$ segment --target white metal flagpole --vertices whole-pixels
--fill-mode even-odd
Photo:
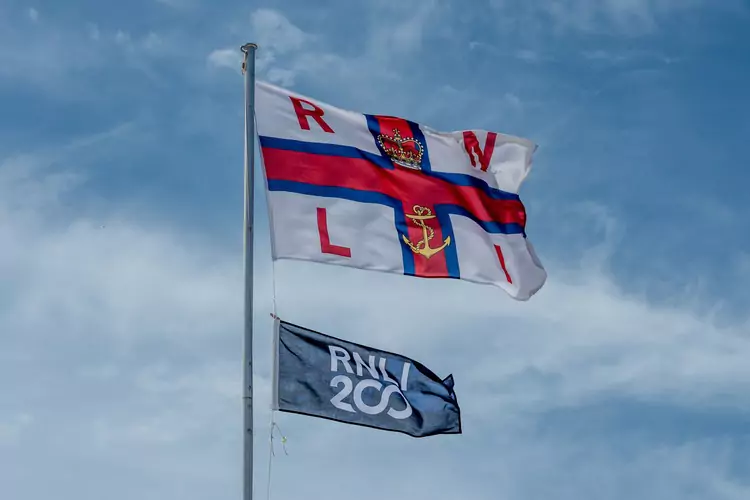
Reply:
[[[244,209],[244,287],[245,291],[244,304],[243,416],[244,426],[243,459],[243,500],[252,500],[253,496],[253,359],[253,245],[254,186],[255,158],[254,152],[255,130],[254,102],[255,92],[255,54],[257,44],[247,43],[241,47],[244,57],[242,68],[244,74],[245,126]]]

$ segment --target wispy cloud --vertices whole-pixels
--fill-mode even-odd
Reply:
[[[20,29],[7,20],[0,22],[0,74],[6,78],[6,85],[13,82],[23,82],[40,88],[52,95],[61,95],[85,97],[89,88],[96,86],[92,83],[103,71],[115,68],[134,68],[152,75],[152,60],[177,53],[176,43],[154,32],[141,36],[134,36],[122,29],[105,32],[95,23],[79,26],[62,26],[52,21],[28,29]],[[59,52],[56,57],[49,57],[50,47],[64,46],[65,50]]]
[[[156,2],[172,8],[181,9],[192,8],[200,4],[201,0],[155,0]]]
[[[9,446],[17,442],[26,428],[32,424],[33,419],[29,414],[23,413],[19,413],[12,416],[5,421],[0,418],[0,447],[5,446]]]
[[[261,48],[257,55],[256,64],[257,71],[269,81],[287,86],[293,86],[297,73],[304,70],[298,58],[302,54],[311,53],[314,49],[315,37],[305,32],[290,22],[287,18],[277,11],[270,9],[258,9],[251,14],[251,24],[254,40]],[[208,57],[209,65],[221,68],[238,68],[242,57],[236,47],[213,50]],[[285,67],[283,58],[289,65]]]
[[[400,65],[406,62],[412,54],[422,49],[427,29],[434,32],[436,26],[446,29],[440,22],[449,11],[448,3],[436,0],[429,0],[421,1],[407,0],[399,4],[381,1],[373,3],[371,18],[373,20],[367,40],[367,55],[372,58],[374,63],[393,65]],[[384,24],[381,19],[389,19]]]
[[[422,48],[425,26],[444,15],[445,10],[440,2],[413,3],[405,10],[380,1],[370,5],[373,19],[398,18],[396,25],[373,22],[367,29],[362,50],[356,54],[340,55],[326,38],[319,33],[304,30],[293,23],[279,11],[268,9],[257,9],[251,16],[254,38],[260,46],[257,56],[257,67],[261,77],[287,87],[294,86],[299,77],[321,84],[333,78],[343,84],[342,88],[361,86],[374,79],[380,81],[400,81],[399,68],[409,68],[409,56]],[[229,55],[235,48],[220,48],[209,53],[209,63],[215,66],[230,66]]]
[[[682,61],[683,57],[673,57],[657,52],[627,50],[621,51],[611,51],[600,49],[584,51],[582,54],[584,58],[591,61],[615,65],[658,63],[666,65],[674,64]]]
[[[719,328],[687,307],[664,308],[623,293],[602,267],[570,268],[551,265],[551,281],[534,301],[519,307],[495,290],[458,283],[445,283],[288,262],[277,265],[279,312],[284,318],[360,341],[378,343],[427,361],[438,371],[455,373],[466,421],[464,444],[432,441],[419,446],[373,432],[287,416],[279,417],[293,455],[276,458],[276,477],[313,477],[332,465],[356,478],[355,464],[341,458],[365,447],[376,471],[385,466],[375,458],[389,456],[392,464],[418,463],[426,451],[455,473],[451,488],[435,490],[432,498],[447,499],[470,490],[475,498],[497,498],[486,463],[509,471],[502,481],[508,494],[527,497],[561,491],[559,498],[570,498],[597,483],[584,472],[593,468],[611,484],[625,484],[630,474],[646,474],[640,498],[672,498],[691,481],[714,493],[719,482],[738,499],[744,491],[725,464],[699,458],[714,452],[715,442],[665,444],[657,451],[635,437],[630,457],[618,455],[593,437],[570,439],[563,432],[576,432],[575,421],[594,418],[599,405],[630,404],[637,411],[657,403],[671,419],[695,410],[730,416],[750,410],[742,401],[750,370],[746,362],[750,349],[742,324]],[[134,452],[147,456],[138,467],[177,475],[198,466],[204,472],[183,481],[196,486],[226,482],[238,425],[240,372],[235,359],[240,327],[240,267],[235,255],[188,241],[173,227],[153,227],[126,214],[69,215],[67,224],[17,217],[18,205],[9,206],[2,195],[3,212],[11,223],[0,237],[28,250],[1,259],[12,266],[17,279],[5,280],[0,296],[12,289],[15,297],[0,313],[0,328],[11,335],[5,338],[5,368],[51,378],[60,363],[77,363],[79,376],[61,381],[68,399],[82,391],[105,391],[98,401],[81,402],[88,416],[56,417],[56,430],[66,438],[44,446],[55,455],[75,442],[79,454],[73,463],[90,463],[82,456],[118,449],[109,459],[123,465]],[[59,184],[50,184],[43,170],[31,178],[13,173],[13,161],[3,163],[4,193],[17,188],[19,177],[49,195],[37,197],[36,210],[60,210]],[[50,410],[39,401],[29,409],[12,400],[2,428],[9,444],[24,428],[13,415],[46,413]],[[269,360],[262,356],[256,372],[259,430],[267,418]],[[330,314],[329,299],[317,293],[322,276],[335,281],[338,288],[358,292],[337,297],[336,314]],[[413,468],[408,482],[430,490],[436,465]],[[42,365],[9,356],[44,344],[48,344]],[[296,498],[304,481],[275,481],[274,490],[284,498]],[[431,310],[451,310],[450,316],[417,313],[414,298],[428,299]],[[73,347],[82,343],[105,355],[108,365]],[[602,433],[618,432],[613,416],[600,421]],[[556,438],[544,432],[548,419],[559,419]],[[257,351],[268,353],[270,338],[259,333]],[[398,477],[387,491],[408,487],[407,478]],[[549,471],[543,486],[532,478],[539,469]],[[269,301],[257,304],[258,315],[271,310]],[[605,228],[613,225],[612,217],[599,210]],[[471,465],[457,453],[460,448],[475,458]],[[266,332],[271,319],[260,319],[258,332]],[[39,332],[57,331],[54,343]],[[366,500],[382,496],[381,492],[363,493]],[[575,487],[565,485],[570,476],[579,478]],[[143,351],[157,343],[164,351]],[[308,464],[313,449],[318,459]]]
[[[212,51],[207,57],[207,61],[210,66],[218,68],[228,68],[237,70],[239,73],[242,59],[242,55],[238,49],[234,48],[228,48],[224,49],[217,49]]]
[[[743,155],[746,76],[729,18],[718,33],[701,20],[735,2],[655,0],[494,1],[468,7],[453,1],[337,2],[325,7],[286,0],[238,11],[238,4],[174,0],[142,1],[131,13],[88,10],[85,18],[40,6],[0,6],[0,102],[6,112],[0,122],[0,302],[0,482],[11,497],[33,500],[72,492],[82,499],[230,498],[241,490],[242,245],[241,238],[242,104],[239,45],[257,41],[260,76],[351,110],[402,115],[439,128],[482,127],[529,135],[541,144],[532,181],[525,188],[530,234],[551,278],[534,300],[520,305],[491,287],[377,274],[295,262],[270,263],[263,187],[258,185],[255,293],[256,493],[266,491],[272,306],[286,320],[415,357],[441,374],[453,373],[463,412],[463,436],[421,440],[291,415],[277,415],[289,455],[275,445],[272,497],[291,500],[355,490],[362,500],[409,496],[436,500],[475,499],[742,500],[748,497],[748,316],[747,206],[735,160]],[[715,53],[660,42],[679,39],[670,27],[682,18],[697,37],[716,36]],[[374,477],[389,478],[370,490],[361,487]],[[739,303],[738,313],[727,314],[727,302]],[[48,47],[66,47],[51,58]]]
[[[696,12],[700,8],[711,4],[703,0],[562,0],[548,1],[534,0],[523,2],[512,0],[494,0],[489,3],[497,10],[516,18],[521,17],[523,21],[517,25],[527,28],[531,26],[565,32],[577,32],[633,36],[650,34],[658,31],[662,23],[677,15]],[[739,3],[731,0],[720,8],[735,9],[739,8]]]

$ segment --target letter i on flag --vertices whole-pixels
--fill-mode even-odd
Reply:
[[[454,391],[453,376],[441,379],[423,365],[407,357],[339,339],[276,319],[273,409],[383,430],[403,433],[415,437],[424,437],[442,434],[461,434],[460,411]]]
[[[547,274],[526,236],[526,212],[517,192],[528,173],[536,146],[526,139],[480,130],[440,132],[402,118],[365,114],[341,109],[260,81],[256,83],[256,121],[267,183],[273,259],[297,259],[427,278],[449,278],[499,286],[516,300],[528,300],[545,284]]]

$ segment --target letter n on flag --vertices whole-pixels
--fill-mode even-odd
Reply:
[[[526,235],[526,210],[517,193],[530,170],[536,145],[527,139],[481,130],[439,132],[405,119],[344,110],[259,80],[256,84],[256,122],[267,184],[273,259],[297,259],[426,278],[449,278],[499,286],[515,299],[528,300],[544,285],[547,275]]]
[[[422,364],[404,356],[349,342],[276,319],[273,409],[345,423],[407,434],[413,437],[424,437],[442,434],[461,434],[461,419],[452,376],[441,379]]]

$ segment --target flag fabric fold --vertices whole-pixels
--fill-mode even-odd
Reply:
[[[441,132],[399,117],[366,114],[342,109],[258,80],[256,84],[256,119],[268,197],[273,259],[297,259],[426,278],[448,278],[498,286],[517,300],[528,300],[545,284],[547,274],[526,235],[526,210],[517,193],[530,170],[536,145],[527,139],[484,130]]]
[[[460,410],[455,393],[452,375],[442,380],[422,364],[405,356],[346,341],[276,319],[273,400],[275,410],[322,418],[334,421],[407,434],[413,437],[424,437],[442,434],[461,434]]]

